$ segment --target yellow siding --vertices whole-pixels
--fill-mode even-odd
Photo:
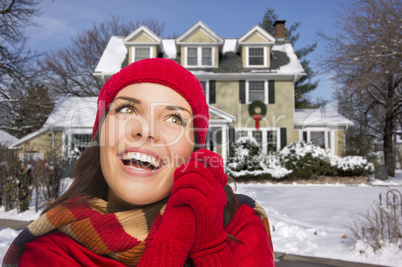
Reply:
[[[215,65],[213,66],[218,67],[219,65],[219,48],[217,45],[215,48]]]
[[[266,58],[267,66],[270,67],[270,56],[271,52],[270,51],[270,47],[266,47]]]
[[[157,57],[157,50],[156,46],[154,46],[150,49],[152,49],[152,57],[155,58]]]
[[[183,40],[183,42],[196,43],[208,42],[207,43],[215,42],[217,41],[212,38],[201,29],[198,29],[198,30],[189,35],[186,39]]]
[[[295,138],[294,125],[294,112],[293,101],[288,101],[293,99],[293,83],[290,81],[275,81],[275,104],[267,104],[267,114],[260,122],[260,127],[262,128],[266,127],[287,128],[287,144],[293,143]],[[251,118],[248,112],[249,104],[239,104],[239,82],[216,81],[216,102],[213,106],[237,118],[236,122],[234,123],[234,127],[255,128],[255,120]]]
[[[294,142],[296,143],[300,142],[299,137],[299,132],[300,131],[296,130],[294,132]]]
[[[143,33],[142,34],[135,36],[131,39],[130,38],[129,42],[137,42],[141,43],[142,42],[144,43],[155,42],[154,40],[150,38],[147,34]]]
[[[247,47],[243,46],[242,48],[242,52],[241,53],[242,57],[243,67],[246,67],[247,65]]]
[[[266,43],[270,41],[264,38],[259,34],[256,31],[255,33],[251,35],[246,39],[245,38],[244,42],[257,43]]]
[[[21,145],[22,150],[19,151],[19,153],[43,153],[45,159],[50,159],[53,157],[52,150],[52,133],[53,132],[49,131]],[[62,132],[54,132],[54,155],[57,159],[61,157],[62,147]]]
[[[338,156],[342,157],[344,156],[345,148],[345,143],[344,141],[345,135],[344,131],[335,131],[335,146],[336,144],[335,150],[335,154]]]
[[[184,66],[185,66],[185,49],[184,47],[180,47],[181,61],[181,65]]]

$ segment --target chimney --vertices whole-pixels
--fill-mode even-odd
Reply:
[[[274,26],[275,36],[277,37],[278,41],[285,41],[285,24],[286,20],[278,20],[272,25]]]

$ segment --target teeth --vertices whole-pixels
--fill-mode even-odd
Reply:
[[[159,168],[160,164],[160,162],[155,158],[151,156],[144,154],[136,152],[130,152],[123,154],[121,157],[122,160],[136,160],[145,162],[149,163],[155,167]]]

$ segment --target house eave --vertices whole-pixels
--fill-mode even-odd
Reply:
[[[297,81],[307,74],[304,73],[292,74],[282,74],[274,72],[264,72],[252,73],[254,72],[246,73],[215,73],[207,72],[209,73],[197,72],[191,72],[199,79],[211,80],[230,81],[237,80],[260,79],[264,79],[281,80],[285,81],[286,80]]]

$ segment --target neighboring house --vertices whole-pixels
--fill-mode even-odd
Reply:
[[[140,27],[126,37],[112,36],[94,72],[95,76],[105,82],[115,73],[132,62],[147,58],[160,57],[173,59],[189,70],[200,80],[205,92],[210,109],[210,124],[205,147],[220,154],[226,160],[231,142],[242,136],[252,136],[260,143],[264,153],[274,153],[293,142],[304,140],[315,142],[323,147],[331,149],[336,155],[344,155],[344,130],[353,124],[339,114],[331,111],[331,116],[322,116],[322,111],[312,110],[294,110],[294,83],[306,74],[291,45],[285,38],[285,21],[276,21],[275,26],[276,38],[257,25],[237,39],[225,39],[221,37],[200,20],[176,39],[162,39],[145,26]],[[68,138],[84,134],[90,135],[95,115],[84,124],[75,125],[73,129],[61,129],[60,118],[53,118],[58,111],[59,102],[42,129],[48,134],[55,137],[53,141],[53,150],[60,146],[58,154],[69,157],[74,148]],[[256,129],[256,121],[252,114],[265,112],[259,122],[260,129]],[[249,111],[250,106],[254,108],[251,114]],[[22,146],[26,141],[17,142]],[[96,104],[93,99],[94,110]]]
[[[96,105],[97,97],[63,97],[57,103],[41,129],[38,130],[20,139],[16,142],[12,144],[11,148],[20,150],[19,157],[26,159],[43,159],[50,160],[54,157],[67,159],[79,154],[89,144],[97,109]]]

